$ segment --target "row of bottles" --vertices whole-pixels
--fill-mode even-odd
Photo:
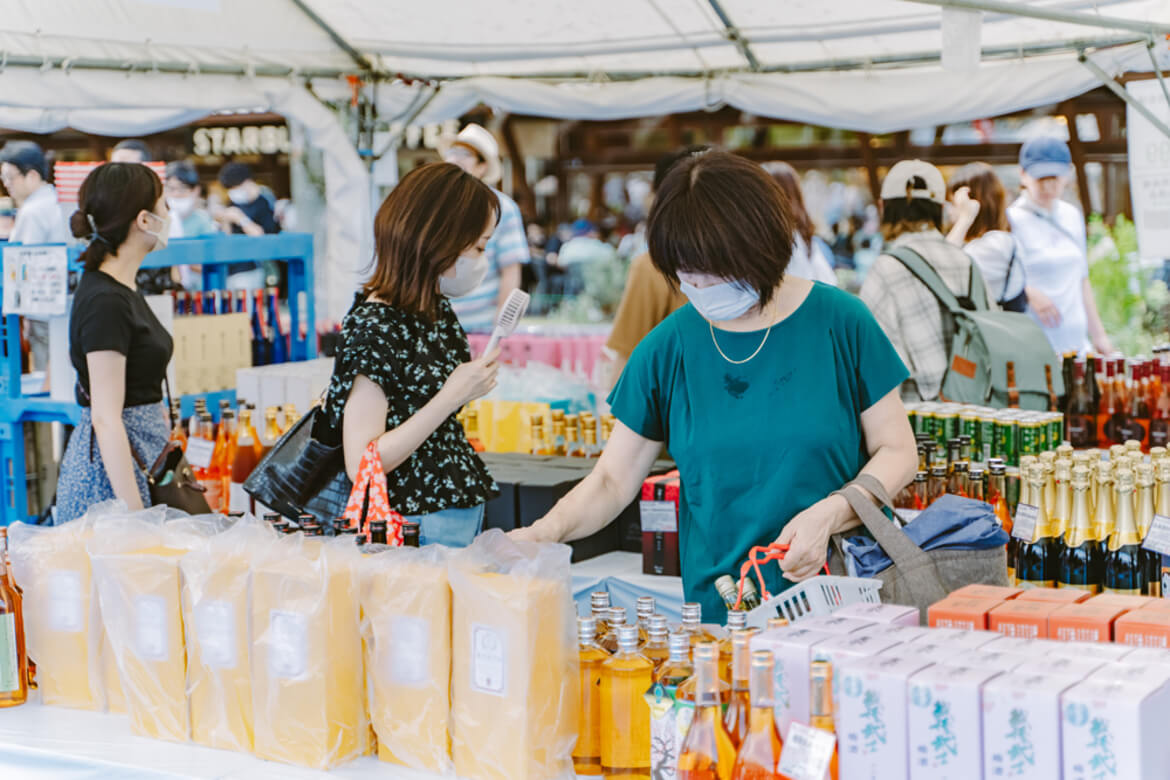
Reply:
[[[945,460],[952,442],[957,439],[962,440],[968,462],[985,464],[994,458],[1000,459],[1009,467],[1017,467],[1021,456],[1038,454],[1043,451],[1054,450],[1064,441],[1065,416],[1061,411],[1035,412],[1013,409],[1000,409],[943,402],[906,403],[909,420],[919,442],[933,444],[933,450],[925,465],[926,469]]]
[[[1036,518],[1031,538],[1015,540],[1013,577],[1019,584],[1040,587],[1072,587],[1084,590],[1162,596],[1162,556],[1141,547],[1156,514],[1170,514],[1170,460],[1163,449],[1147,464],[1135,440],[1128,447],[1114,445],[1106,461],[1095,451],[1077,451],[1068,458],[1028,458],[1021,468],[1023,476],[1020,505]],[[1023,516],[1017,511],[1016,523]]]
[[[647,693],[659,685],[674,690],[677,700],[691,703],[695,711],[676,760],[679,780],[742,780],[786,777],[778,771],[783,743],[775,723],[773,706],[774,660],[770,651],[750,651],[750,642],[755,630],[746,629],[746,612],[729,613],[728,636],[721,641],[702,626],[699,604],[684,604],[682,625],[668,637],[665,617],[653,614],[653,599],[638,600],[639,624],[625,625],[625,609],[609,607],[608,593],[600,592],[592,594],[592,616],[578,619],[581,700],[578,742],[573,755],[577,775],[650,779],[651,775],[651,716]],[[811,685],[813,716],[811,726],[832,733],[831,671],[827,663],[814,663]],[[786,621],[777,618],[769,627],[785,626]],[[837,777],[834,757],[829,777]]]
[[[388,541],[388,527],[386,521],[371,521],[368,525],[368,532],[362,532],[357,526],[351,526],[349,520],[343,517],[335,519],[331,524],[323,525],[312,515],[306,514],[302,515],[295,521],[283,517],[276,513],[266,513],[264,518],[278,533],[287,534],[303,533],[308,537],[353,536],[358,546],[373,545],[372,551],[377,550],[377,545],[386,545]],[[420,523],[413,521],[404,521],[402,525],[403,547],[421,547],[421,532]]]
[[[174,312],[176,316],[203,316],[240,313],[250,315],[252,330],[252,366],[260,366],[288,362],[290,358],[290,336],[281,319],[279,292],[276,287],[251,291],[178,291],[173,292]]]
[[[253,511],[251,499],[243,489],[243,485],[265,454],[298,418],[296,407],[290,403],[282,409],[275,407],[266,408],[263,428],[257,431],[253,419],[255,405],[244,402],[239,405],[238,418],[228,401],[221,401],[219,425],[215,425],[203,399],[198,399],[187,429],[179,421],[177,403],[172,411],[176,424],[170,439],[180,443],[188,453],[195,476],[207,489],[205,496],[212,511],[231,513]]]
[[[533,415],[531,419],[531,452],[535,455],[553,455],[592,458],[599,457],[611,434],[616,419],[611,415],[605,415],[599,422],[591,412],[584,412],[579,415],[567,414],[560,410],[552,410],[547,423],[542,415]]]
[[[1080,359],[1073,353],[1064,354],[1063,368],[1066,386],[1064,409],[1069,441],[1077,448],[1107,447],[1133,440],[1139,442],[1143,451],[1153,447],[1163,447],[1170,443],[1170,351],[1161,348],[1156,350],[1154,359],[1136,358],[1127,361],[1124,357],[1099,358],[1093,355]]]

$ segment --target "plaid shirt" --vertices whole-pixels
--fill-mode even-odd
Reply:
[[[902,384],[901,394],[904,401],[937,400],[948,365],[950,334],[945,333],[941,303],[899,260],[883,254],[873,263],[860,290],[860,295],[910,371],[911,377]],[[971,260],[962,249],[947,242],[939,232],[933,231],[904,234],[893,242],[893,246],[904,246],[917,252],[936,270],[949,289],[959,298],[968,294]],[[987,300],[998,300],[989,290]]]

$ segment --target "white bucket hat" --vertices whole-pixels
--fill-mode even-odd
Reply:
[[[478,124],[469,124],[454,137],[448,137],[441,142],[439,152],[445,157],[453,144],[461,144],[474,150],[487,164],[487,170],[482,179],[486,184],[495,185],[501,179],[502,171],[498,143],[490,131]]]

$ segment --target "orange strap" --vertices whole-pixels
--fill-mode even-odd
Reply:
[[[789,549],[789,545],[775,543],[767,546],[755,546],[751,548],[748,559],[741,567],[740,576],[738,580],[738,596],[735,608],[739,610],[742,606],[744,585],[752,570],[754,569],[759,585],[761,600],[766,601],[772,598],[768,590],[759,565],[774,560],[778,562],[782,560]],[[824,567],[825,575],[829,573],[827,561]]]
[[[392,546],[403,546],[402,528],[404,520],[402,515],[390,507],[387,483],[376,441],[370,443],[363,455],[358,474],[343,516],[348,522],[348,527],[359,527],[363,532],[368,533],[370,521],[385,521],[387,525],[387,543]],[[363,508],[368,497],[368,508],[363,518]]]

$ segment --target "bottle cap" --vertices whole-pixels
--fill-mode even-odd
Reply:
[[[668,623],[665,616],[655,614],[648,618],[648,631],[651,633],[662,632],[664,633],[668,631]]]
[[[740,610],[728,610],[728,617],[727,626],[729,630],[741,630],[747,628],[747,612]]]
[[[701,622],[701,605],[698,603],[689,602],[683,604],[681,610],[681,616],[684,623],[689,622]]]
[[[607,591],[596,591],[591,594],[591,605],[595,608],[603,607],[608,608],[610,604],[610,597]]]
[[[596,620],[592,617],[580,617],[577,622],[578,632],[579,641],[593,641],[596,633]]]
[[[639,644],[639,634],[637,626],[620,626],[617,632],[619,648],[625,651],[636,651]]]
[[[669,640],[669,645],[671,656],[686,658],[690,651],[690,638],[689,634],[681,632],[671,633]]]
[[[637,599],[636,606],[636,613],[640,618],[644,617],[648,617],[654,614],[656,607],[655,598],[648,596],[642,596]]]
[[[713,642],[698,643],[694,647],[694,657],[697,662],[700,661],[712,662],[717,660],[719,653],[718,644]]]
[[[626,609],[622,607],[613,607],[609,609],[609,621],[612,626],[623,626],[627,623]]]

